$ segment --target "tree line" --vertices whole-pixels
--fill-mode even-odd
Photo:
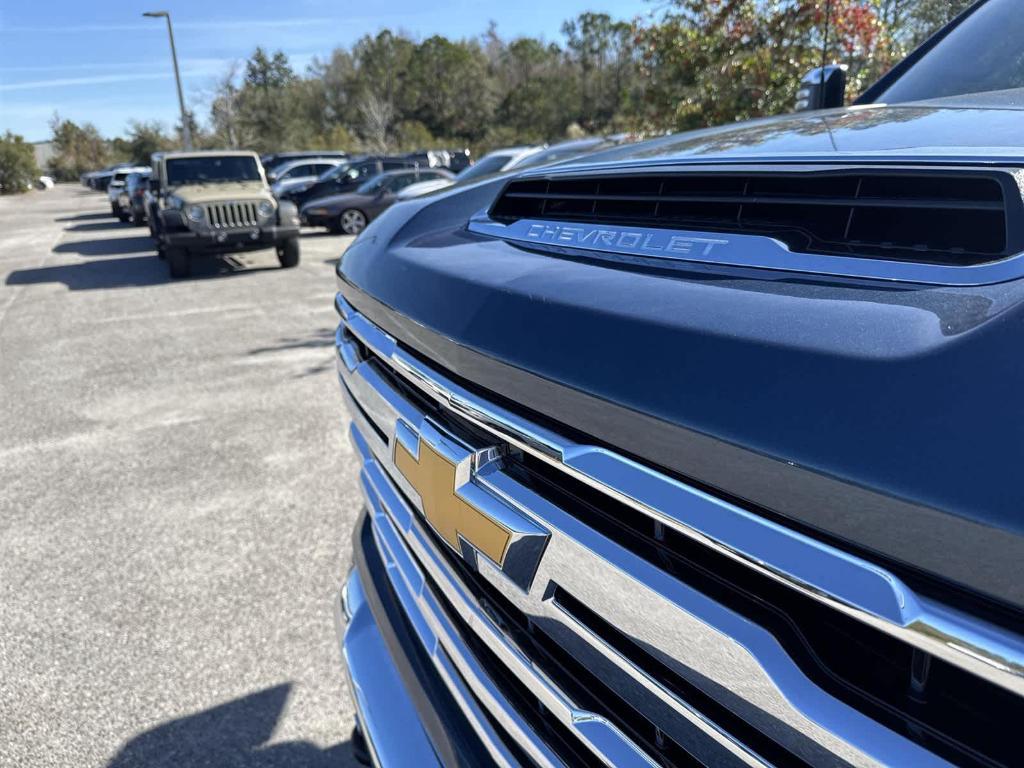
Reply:
[[[696,128],[791,110],[800,76],[824,60],[846,65],[851,99],[934,30],[969,4],[969,0],[728,0],[672,0],[644,16],[624,21],[602,13],[584,13],[563,23],[561,43],[533,37],[503,38],[493,24],[477,38],[454,40],[438,35],[421,40],[388,29],[336,49],[298,73],[284,53],[257,48],[249,58],[228,68],[208,95],[205,119],[188,115],[195,143],[200,147],[247,148],[263,152],[293,149],[343,149],[356,152],[394,152],[436,147],[470,147],[476,155],[497,146],[548,141],[589,134],[627,132],[647,135]],[[125,137],[105,141],[91,124],[78,125],[55,116],[51,126],[58,153],[50,170],[63,179],[120,159],[146,163],[151,152],[179,145],[179,129],[145,121],[129,123]]]

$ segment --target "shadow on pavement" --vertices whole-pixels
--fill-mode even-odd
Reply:
[[[147,236],[134,236],[130,237],[69,241],[60,243],[51,250],[55,253],[74,253],[84,256],[102,256],[146,252],[155,252],[154,241]]]
[[[333,346],[335,342],[335,330],[330,328],[323,328],[315,331],[308,337],[286,337],[279,339],[276,344],[252,349],[247,353],[250,355],[257,355],[276,352],[303,349],[315,349]],[[316,375],[335,367],[335,358],[333,354],[328,356],[320,363],[308,367],[301,373],[297,374],[294,378],[302,378],[307,376]]]
[[[279,339],[275,345],[261,347],[250,350],[248,354],[253,355],[296,349],[326,347],[334,344],[335,332],[334,328],[323,328],[316,331],[308,337],[286,337]]]
[[[358,765],[353,756],[350,742],[346,741],[325,749],[303,740],[268,744],[288,701],[292,684],[283,684],[262,690],[200,712],[164,723],[131,739],[108,764],[107,768],[205,768],[212,766],[227,768],[354,768]]]
[[[6,285],[26,285],[48,283],[64,283],[71,291],[136,287],[249,274],[267,271],[278,271],[278,267],[249,267],[230,261],[213,257],[193,258],[191,277],[172,280],[169,275],[167,264],[153,255],[105,259],[93,261],[17,270],[10,273],[6,280]]]
[[[128,229],[129,225],[111,217],[108,217],[108,221],[103,221],[80,223],[67,227],[64,231],[73,232],[85,232],[111,230]]]
[[[69,216],[64,216],[55,218],[55,222],[70,222],[96,220],[110,217],[110,213],[88,213]]]

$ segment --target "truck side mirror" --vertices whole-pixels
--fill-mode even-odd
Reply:
[[[846,74],[840,65],[829,65],[813,69],[801,79],[795,106],[796,111],[814,110],[841,107],[844,103]]]

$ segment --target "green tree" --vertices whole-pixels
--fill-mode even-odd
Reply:
[[[576,69],[579,104],[577,117],[584,128],[596,131],[612,125],[622,108],[641,96],[639,61],[634,52],[633,31],[629,23],[613,20],[608,14],[587,12],[563,24],[562,30],[567,39],[567,48]]]
[[[49,161],[49,172],[59,180],[75,180],[85,172],[95,170],[108,164],[112,158],[111,148],[91,123],[80,126],[69,120],[63,120],[55,113],[50,124],[55,151],[55,156]]]
[[[440,36],[432,36],[416,47],[410,57],[400,96],[401,112],[411,116],[436,135],[460,136],[473,140],[481,138],[486,126],[493,118],[496,102],[489,81],[488,60],[477,42],[452,41]]]
[[[32,145],[24,141],[23,137],[7,131],[0,139],[0,194],[14,194],[24,192],[32,182],[40,173],[36,165]]]
[[[529,38],[518,38],[509,43],[502,52],[499,64],[501,71],[500,86],[504,95],[497,111],[498,124],[511,127],[521,141],[544,141],[563,136],[566,128],[577,116],[576,81],[561,49],[556,45]]]
[[[397,150],[408,152],[433,148],[436,144],[436,139],[424,124],[416,120],[406,120],[397,124],[394,131]]]
[[[647,123],[683,129],[713,125],[791,110],[800,77],[823,60],[825,4],[817,0],[675,0],[658,22],[637,25],[636,34],[642,48],[644,73],[647,80]],[[867,70],[886,68],[887,47],[878,27],[877,0],[833,0],[830,6],[830,33],[824,59],[847,65],[850,95],[855,95],[862,88]]]
[[[259,151],[268,151],[290,148],[295,121],[295,117],[290,110],[289,88],[298,80],[282,50],[269,55],[258,46],[245,66],[242,86],[236,95],[237,100],[236,109],[240,133],[245,136],[247,147]]]
[[[131,161],[137,165],[149,165],[151,154],[170,149],[176,144],[164,132],[162,124],[158,121],[150,121],[144,122],[130,121],[127,139],[127,150]]]

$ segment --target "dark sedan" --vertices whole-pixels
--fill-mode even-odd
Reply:
[[[357,235],[365,228],[367,224],[396,201],[398,191],[416,182],[441,179],[453,179],[454,175],[448,171],[436,168],[424,169],[414,168],[385,172],[371,178],[352,192],[313,200],[301,207],[301,216],[304,223],[313,226],[324,226],[338,233]]]

